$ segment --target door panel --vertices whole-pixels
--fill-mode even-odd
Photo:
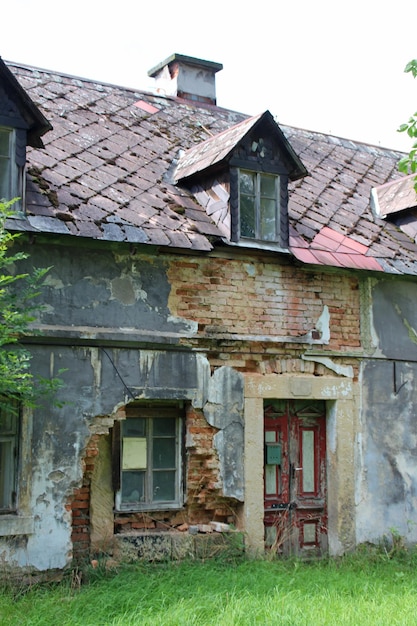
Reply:
[[[326,434],[325,403],[320,401],[297,401],[271,400],[265,402],[264,413],[265,455],[264,492],[265,524],[265,538],[266,546],[281,554],[324,553],[327,549],[326,469]]]

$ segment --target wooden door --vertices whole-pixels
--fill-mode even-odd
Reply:
[[[324,554],[327,550],[326,465],[326,430],[325,403],[321,401],[297,400],[271,400],[265,402],[264,411],[265,454],[264,477],[265,540],[266,546],[280,554]]]

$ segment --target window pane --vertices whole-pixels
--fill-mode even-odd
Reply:
[[[153,471],[153,497],[154,501],[171,501],[175,500],[175,486],[176,474],[175,470],[170,471]]]
[[[144,483],[145,471],[127,471],[122,473],[122,502],[132,504],[143,502],[145,499]]]
[[[314,431],[310,430],[304,430],[302,433],[302,466],[303,470],[302,475],[302,492],[314,492],[315,482],[314,459]]]
[[[122,422],[123,426],[123,437],[144,437],[146,433],[146,419],[142,418],[129,418]]]
[[[15,434],[16,430],[17,420],[17,416],[11,411],[0,409],[0,434]]]
[[[255,191],[255,175],[248,172],[244,172],[240,171],[239,175],[240,191],[241,194],[254,195]]]
[[[123,439],[122,470],[145,469],[147,466],[147,442],[146,438],[134,437],[124,437]]]
[[[260,239],[268,241],[274,241],[276,238],[276,204],[274,200],[261,199],[260,208]]]
[[[277,527],[275,526],[266,526],[265,529],[265,543],[266,547],[272,547],[277,540]]]
[[[265,495],[272,495],[277,494],[278,490],[277,489],[277,466],[273,465],[265,465]]]
[[[12,465],[12,443],[9,441],[0,442],[0,508],[5,509],[10,509],[12,504],[11,499],[11,490],[13,489],[11,473]]]
[[[0,156],[4,156],[9,157],[10,155],[9,151],[10,141],[10,131],[0,130]]]
[[[175,438],[154,438],[153,443],[153,466],[155,469],[170,468],[175,468]]]
[[[10,177],[11,172],[10,149],[10,132],[5,130],[0,130],[0,199],[11,200]]]
[[[303,526],[303,542],[306,543],[314,544],[316,541],[316,523],[314,522],[309,523],[305,522]]]
[[[241,196],[240,201],[240,233],[242,237],[255,238],[255,205],[254,198],[243,196]]]
[[[2,158],[0,158],[0,199],[2,198],[7,200],[11,200],[10,183],[10,161]]]
[[[175,436],[176,432],[175,430],[176,426],[176,418],[156,418],[153,422],[153,432],[155,436]]]
[[[276,198],[276,178],[273,176],[269,176],[261,175],[260,180],[260,190],[261,196],[272,198]]]

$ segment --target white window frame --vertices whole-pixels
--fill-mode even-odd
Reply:
[[[13,401],[2,398],[0,400],[0,514],[15,512],[17,509],[17,488],[19,440],[20,412],[17,401]],[[6,408],[8,403],[10,404],[10,409]]]
[[[120,488],[115,495],[116,510],[123,512],[128,511],[143,511],[177,509],[183,506],[182,474],[183,442],[182,440],[183,419],[179,414],[179,409],[171,410],[171,415],[165,415],[162,408],[160,418],[157,414],[158,410],[154,408],[150,411],[138,409],[137,415],[128,417],[121,422],[120,451]],[[154,467],[153,452],[153,443],[154,422],[164,417],[175,419],[175,467],[166,469],[175,471],[175,497],[171,500],[159,500],[153,498],[153,473],[159,470]],[[144,471],[145,497],[141,502],[133,502],[123,501],[123,487],[124,473],[131,471],[124,468],[124,431],[128,421],[135,417],[146,420],[146,433],[144,438],[146,442],[142,447],[147,451],[142,453],[146,456],[146,467],[133,469],[133,471]],[[144,465],[143,460],[140,464]]]
[[[265,244],[269,244],[278,243],[280,236],[280,175],[264,172],[259,172],[244,168],[238,168],[238,193],[239,215],[239,240],[246,241],[259,241]],[[261,177],[266,177],[273,178],[275,182],[275,194],[274,198],[270,197],[268,198],[275,200],[275,229],[274,236],[270,238],[262,236],[261,211],[261,201],[263,198],[261,195]],[[249,236],[242,233],[241,198],[242,198],[241,189],[241,173],[248,174],[254,177],[255,181],[255,191],[253,195],[255,215],[254,236]]]

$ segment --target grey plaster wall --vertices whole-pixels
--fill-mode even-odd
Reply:
[[[214,441],[219,457],[223,491],[224,495],[242,501],[244,497],[244,383],[243,375],[229,367],[221,367],[215,371],[209,382],[207,402],[204,406],[204,414],[209,424],[220,430],[215,436]]]
[[[167,262],[156,255],[131,255],[127,248],[88,249],[62,245],[46,246],[37,244],[28,248],[31,258],[19,266],[19,270],[33,267],[50,267],[42,292],[42,298],[46,304],[39,317],[40,323],[59,327],[98,327],[118,330],[122,328],[155,331],[161,333],[169,332],[183,334],[193,330],[194,326],[191,322],[172,317],[168,305],[168,299],[171,287],[167,278]]]
[[[372,289],[372,314],[374,337],[378,349],[383,356],[395,359],[417,361],[417,283],[399,279],[377,280]]]
[[[357,511],[357,542],[376,541],[393,528],[411,542],[417,541],[417,331],[417,285],[411,281],[384,279],[374,283],[372,289],[372,327],[375,355],[363,361],[361,374],[362,392],[361,430],[357,433],[357,482],[356,489]]]
[[[377,540],[394,529],[411,542],[417,542],[417,363],[397,363],[382,361],[368,361],[363,368],[363,400],[362,431],[358,437],[358,466],[360,479],[357,488],[357,538],[359,542]],[[395,377],[403,382],[395,386]]]

